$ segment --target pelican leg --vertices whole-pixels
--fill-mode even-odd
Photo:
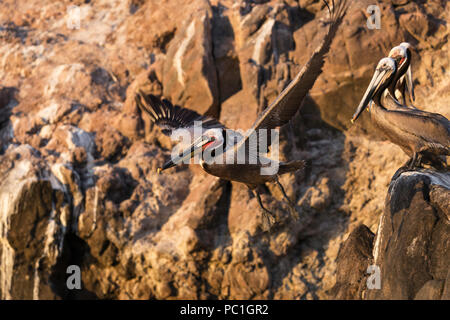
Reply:
[[[263,206],[262,201],[260,195],[258,191],[253,191],[252,189],[252,191],[256,197],[259,205],[263,211],[263,227],[265,231],[270,230],[271,227],[275,222],[274,214]]]
[[[416,161],[416,166],[419,167],[421,166],[422,158],[422,154],[418,154]]]
[[[422,155],[418,153],[414,153],[414,154],[409,165],[408,169],[411,170],[420,166],[422,159]]]
[[[411,159],[409,159],[399,168],[401,168],[405,170],[409,170],[410,162],[411,164]]]
[[[403,105],[407,106],[405,105],[407,105],[406,93],[407,95],[406,88],[405,86],[402,91],[402,101]]]
[[[417,157],[417,153],[414,153],[413,156],[410,161],[408,166],[408,170],[413,170],[414,168]]]
[[[286,199],[291,210],[291,213],[295,220],[297,220],[299,219],[299,215],[296,209],[295,210],[295,205],[287,195],[282,185],[277,178],[276,182],[283,195],[284,198]]]

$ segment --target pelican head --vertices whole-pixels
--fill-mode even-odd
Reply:
[[[388,56],[389,57],[394,59],[397,63],[398,73],[397,77],[397,81],[405,75],[407,88],[410,95],[411,102],[415,100],[414,90],[412,78],[411,63],[411,53],[412,45],[407,42],[403,42],[398,46],[392,48]]]
[[[415,48],[409,43],[407,42],[402,42],[399,46],[401,46],[405,48],[406,50],[410,50]]]
[[[174,157],[168,161],[160,168],[157,169],[158,173],[182,163],[198,154],[202,152],[215,150],[219,147],[223,145],[224,139],[223,129],[219,128],[211,128],[213,129],[208,129],[187,148],[183,150],[180,154]]]
[[[388,57],[392,58],[397,61],[397,65],[399,69],[406,64],[407,64],[409,56],[408,58],[407,48],[404,46],[400,45],[391,49],[391,50],[389,53]]]
[[[352,118],[352,122],[356,121],[364,109],[374,97],[378,94],[383,92],[389,85],[395,75],[397,69],[395,60],[391,58],[387,57],[380,60],[376,68],[375,72],[371,81],[357,109]]]

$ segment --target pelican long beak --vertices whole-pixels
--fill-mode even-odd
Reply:
[[[369,104],[370,100],[374,97],[381,85],[387,77],[391,74],[392,74],[392,71],[388,70],[381,70],[377,69],[374,74],[370,83],[358,107],[351,120],[352,123],[357,120],[357,119],[364,110],[367,105]]]
[[[411,102],[415,101],[414,87],[412,77],[411,65],[410,65],[407,70],[406,77],[406,81],[407,89],[409,93]]]
[[[200,152],[208,143],[212,141],[210,137],[203,136],[198,139],[191,145],[178,155],[173,157],[168,161],[160,168],[156,169],[159,174],[163,171],[175,166],[181,163],[189,163],[189,160]]]

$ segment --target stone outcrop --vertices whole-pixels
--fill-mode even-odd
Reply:
[[[365,225],[355,229],[344,243],[337,259],[337,282],[331,293],[337,298],[364,299],[450,299],[448,288],[450,252],[449,246],[450,240],[450,231],[449,227],[450,217],[450,174],[425,170],[402,173],[391,182],[386,200],[385,210],[381,216],[375,240]],[[372,272],[367,272],[370,265],[378,266],[380,284],[379,288],[374,288],[367,284],[368,278]]]
[[[57,266],[61,259],[66,232],[69,227],[71,215],[71,209],[64,196],[63,186],[53,175],[35,149],[25,145],[15,148],[9,148],[2,157],[0,171],[3,179],[0,185],[1,218],[0,222],[1,248],[1,263],[0,274],[2,299],[55,299],[61,292],[64,282],[52,281],[64,275],[58,274]]]
[[[446,298],[449,290],[448,271],[448,195],[446,179],[435,173],[404,173],[391,183],[391,177],[407,158],[397,146],[382,140],[364,113],[359,124],[350,127],[349,120],[378,60],[404,40],[413,43],[413,69],[418,107],[450,117],[448,39],[449,3],[445,1],[391,1],[380,3],[382,30],[369,30],[366,25],[368,0],[353,2],[327,56],[324,69],[297,116],[281,132],[281,159],[306,159],[307,170],[280,178],[301,217],[294,222],[279,190],[270,184],[261,190],[264,204],[276,213],[278,223],[270,234],[261,231],[261,210],[245,186],[208,176],[197,166],[180,166],[158,176],[155,169],[168,159],[174,143],[138,111],[133,99],[137,89],[172,99],[175,104],[217,117],[229,128],[247,130],[261,110],[275,98],[301,68],[326,32],[328,14],[322,1],[233,1],[229,0],[165,1],[163,5],[155,0],[45,1],[5,0],[0,7],[0,297],[10,299],[215,299]],[[366,290],[367,266],[378,262],[386,288],[375,292]],[[82,290],[71,290],[66,285],[67,267],[74,264],[81,268]],[[406,233],[399,225],[410,226]],[[405,276],[415,280],[405,284]]]

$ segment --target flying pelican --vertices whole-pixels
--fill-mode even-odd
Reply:
[[[412,109],[417,109],[411,104],[415,99],[414,87],[412,78],[411,63],[412,56],[411,51],[412,45],[407,42],[403,42],[398,46],[392,48],[388,56],[396,60],[397,66],[397,73],[392,83],[388,89],[391,95],[395,98],[403,105],[408,106]],[[407,99],[408,95],[410,102],[408,103]]]
[[[282,185],[278,180],[278,176],[290,172],[294,172],[303,168],[306,163],[302,160],[297,160],[286,162],[279,162],[266,158],[252,146],[251,141],[255,134],[259,136],[261,129],[271,130],[284,125],[290,121],[299,109],[305,97],[314,84],[317,77],[321,74],[325,56],[328,52],[335,35],[345,15],[347,8],[347,0],[342,0],[337,3],[333,0],[331,9],[325,0],[324,1],[330,13],[330,21],[328,31],[321,43],[315,50],[307,63],[290,83],[270,105],[260,113],[248,134],[242,135],[232,130],[228,130],[220,123],[214,119],[200,115],[196,112],[173,105],[167,100],[160,100],[152,95],[145,95],[141,92],[137,93],[135,100],[140,109],[148,114],[154,123],[161,127],[164,133],[168,135],[181,128],[194,131],[194,121],[202,121],[202,132],[201,137],[179,154],[166,162],[158,172],[168,169],[193,157],[199,152],[210,152],[215,151],[213,157],[234,157],[242,151],[251,159],[257,159],[257,163],[232,164],[226,163],[209,163],[202,158],[200,164],[204,171],[212,175],[231,181],[245,183],[256,197],[259,205],[263,209],[264,224],[270,226],[275,220],[272,213],[263,206],[257,187],[267,182],[276,182],[284,197],[289,203],[294,218],[299,218],[292,202],[287,196]],[[262,171],[275,164],[279,171],[269,174]],[[233,139],[229,138],[230,132]],[[237,137],[236,142],[233,137]]]
[[[390,141],[396,144],[408,155],[412,157],[407,168],[411,170],[416,167],[420,166],[423,156],[450,155],[450,122],[443,116],[435,113],[431,113],[423,111],[417,112],[413,112],[409,110],[388,110],[383,104],[382,94],[391,84],[395,77],[397,69],[396,62],[394,59],[388,57],[380,60],[378,64],[372,79],[351,121],[355,122],[371,99],[374,102],[369,107],[370,116],[377,126],[386,136]],[[389,92],[386,96],[389,99],[393,99]]]

